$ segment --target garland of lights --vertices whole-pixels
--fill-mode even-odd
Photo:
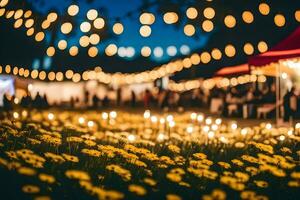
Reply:
[[[151,35],[151,30],[150,26],[155,22],[155,15],[149,12],[145,12],[140,15],[139,21],[142,25],[140,32],[143,37],[147,37]],[[215,17],[215,10],[210,7],[204,8],[203,14],[206,19],[202,25],[203,31],[209,32],[213,30],[213,24],[210,20]],[[87,13],[87,19],[93,22],[93,26],[97,29],[102,29],[105,25],[104,19],[98,16],[98,12],[94,9],[90,9]],[[97,34],[93,34],[89,36],[84,35],[80,38],[79,43],[81,47],[87,47],[90,45],[97,45],[100,41],[100,36]],[[15,28],[20,28],[23,23],[23,19],[20,18],[23,14],[23,10],[20,9],[16,11],[11,10],[6,12],[6,18],[11,18],[13,14],[16,21],[14,25]],[[53,22],[54,22],[58,19],[58,15],[53,12],[48,14],[47,19],[43,21],[41,27],[45,29],[49,28]],[[163,18],[166,24],[175,24],[178,20],[178,15],[174,12],[168,12],[164,14]],[[242,18],[245,23],[250,24],[254,21],[254,17],[251,11],[244,11],[242,14]],[[235,17],[231,15],[227,15],[224,19],[224,24],[229,28],[235,27],[236,23]],[[118,47],[114,44],[110,44],[105,49],[106,56],[114,56],[118,51]],[[187,18],[192,19],[196,19],[198,15],[198,10],[193,7],[189,7],[186,11]],[[61,25],[61,32],[66,35],[70,33],[73,29],[71,22],[66,22]],[[30,36],[34,34],[34,28],[32,27],[34,23],[34,19],[27,19],[25,23],[26,28],[29,28],[26,35]],[[278,13],[274,18],[275,24],[279,27],[285,26],[285,17]],[[124,29],[123,25],[119,21],[112,26],[114,33],[118,35],[123,33]],[[188,24],[184,26],[184,33],[188,36],[193,36],[195,33],[195,26]],[[269,5],[265,3],[261,3],[259,6],[259,12],[263,15],[268,15],[270,11]],[[81,23],[80,28],[83,33],[86,33],[90,31],[92,26],[88,20]],[[76,5],[70,5],[67,11],[70,16],[76,16],[79,12],[79,7]],[[88,50],[88,55],[95,58],[98,54],[98,48],[95,46],[91,46]],[[248,42],[244,47],[244,51],[248,56],[254,53],[253,46]],[[58,42],[58,49],[63,50],[67,49],[68,43],[65,39]],[[142,56],[147,57],[151,55],[151,49],[148,47],[142,47],[141,52]],[[44,32],[38,32],[35,36],[35,40],[38,42],[44,41],[45,36]],[[69,54],[72,56],[76,56],[79,51],[77,46],[73,46],[69,48]],[[51,57],[55,55],[55,47],[51,46],[46,49],[47,55]],[[295,19],[300,22],[300,12],[299,10],[295,12]],[[129,56],[134,54],[135,50],[131,48],[127,48]],[[7,0],[2,0],[0,4],[6,6],[9,1]],[[2,8],[0,12],[0,16],[4,15],[6,8]],[[126,56],[126,48],[123,48],[122,55],[122,57]]]
[[[266,77],[264,75],[260,75],[252,74],[251,75],[247,74],[248,75],[244,75],[227,79],[229,78],[219,78],[221,77],[212,78],[204,80],[190,80],[177,83],[173,81],[170,81],[168,85],[168,89],[171,91],[178,92],[183,92],[191,90],[198,89],[202,87],[205,89],[210,90],[216,86],[216,87],[221,88],[232,86],[242,85],[244,84],[257,82],[263,83],[266,81]]]
[[[166,76],[198,64],[201,62],[205,64],[209,63],[211,59],[220,60],[222,57],[222,52],[218,49],[213,49],[211,53],[207,52],[204,52],[199,55],[195,53],[189,57],[165,64],[150,71],[132,74],[123,74],[119,73],[111,74],[106,73],[101,70],[86,71],[81,74],[68,70],[65,75],[67,79],[71,79],[75,82],[79,82],[81,79],[86,80],[97,80],[102,83],[109,84],[115,84],[119,85],[154,81],[155,80]],[[64,80],[64,74],[61,72],[49,72],[48,74],[44,71],[40,71],[34,70],[30,72],[20,68],[15,67],[13,71],[13,75],[18,75],[26,77],[30,74],[33,79],[39,78],[40,80],[44,80],[47,78],[51,81],[60,81]],[[16,20],[14,27],[17,28],[21,27],[23,23],[22,15],[24,14],[24,18],[27,19],[24,25],[28,28],[27,35],[34,35],[34,30],[32,27],[34,23],[34,19],[28,19],[33,13],[29,10],[24,13],[24,11],[20,9],[16,11],[8,11],[6,14],[6,18],[10,19],[13,15]],[[46,28],[50,26],[52,22],[56,21],[58,17],[57,14],[52,12],[48,14],[47,19],[42,24],[42,28]],[[99,22],[98,27],[101,28],[101,23],[106,23],[101,18],[97,18],[98,14],[96,10],[90,9],[87,14],[88,19],[95,20],[100,19]],[[151,24],[154,15],[150,13],[143,13],[140,17],[141,24]],[[233,28],[235,25],[235,18],[229,14],[224,20],[225,25],[229,28]],[[235,47],[230,44],[225,47],[225,54],[229,57],[233,57],[236,53]],[[110,44],[105,51],[108,56],[112,56],[116,54],[118,48],[116,45]],[[253,19],[252,13],[248,11],[245,11],[242,16],[244,21],[247,23],[252,23]],[[248,55],[253,54],[254,50],[253,45],[247,42],[244,46],[244,52]],[[68,9],[68,13],[72,16],[74,16],[80,11],[77,5],[71,5]],[[274,19],[277,26],[284,26],[285,22],[285,17],[276,15]],[[258,7],[261,14],[266,15],[269,13],[269,8],[267,4],[263,3]],[[62,32],[68,34],[72,29],[72,24],[68,23],[64,23],[61,27]],[[267,44],[262,40],[258,45],[258,49],[260,52],[264,52],[268,50]],[[196,9],[191,7],[187,11],[187,17],[191,19],[195,17]],[[89,43],[92,36],[93,40],[98,40],[95,35],[91,35],[91,37],[85,36],[81,37],[82,43]],[[209,19],[214,17],[212,9],[206,8],[204,12],[205,17]],[[168,19],[174,18],[175,14],[165,13],[164,19],[167,24],[173,24]],[[45,35],[43,32],[38,32],[35,36],[36,41],[40,42],[44,39]],[[67,41],[62,40],[58,42],[59,49],[63,50],[67,48]],[[95,57],[98,53],[98,49],[92,46],[89,50],[89,54]],[[70,55],[74,56],[78,54],[78,47],[74,46],[70,48]],[[50,46],[47,50],[47,56],[54,56],[55,52],[55,48]],[[85,31],[91,28],[87,23],[82,23],[80,28]],[[124,29],[121,23],[113,27],[115,33],[119,29]],[[295,11],[295,19],[300,22],[300,11]],[[8,75],[11,71],[11,67],[7,65],[4,70]],[[6,9],[2,8],[0,10],[0,16],[4,15]],[[5,1],[1,0],[0,6],[5,5]],[[1,66],[1,73],[3,71]]]

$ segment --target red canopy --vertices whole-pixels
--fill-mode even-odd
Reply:
[[[241,74],[245,74],[250,73],[250,69],[248,65],[249,64],[242,64],[242,65],[226,67],[221,69],[215,73],[215,76],[225,76]]]
[[[269,64],[273,62],[277,62],[282,59],[294,58],[295,57],[300,57],[300,27],[298,27],[292,34],[285,39],[270,50],[262,54],[251,57],[248,60],[249,65],[252,66],[260,66]]]

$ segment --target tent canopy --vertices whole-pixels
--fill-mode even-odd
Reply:
[[[215,73],[215,76],[226,76],[242,74],[246,74],[250,73],[250,69],[248,65],[249,64],[241,64],[241,65],[226,67],[221,69]]]
[[[250,57],[248,60],[248,62],[250,66],[261,66],[277,62],[282,59],[294,58],[295,57],[300,57],[300,27],[298,27],[293,33],[281,42],[271,49],[265,53]]]

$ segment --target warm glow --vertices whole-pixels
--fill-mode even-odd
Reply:
[[[201,62],[205,64],[210,62],[211,58],[211,55],[207,52],[203,52],[201,55]]]
[[[207,32],[211,32],[214,28],[214,26],[213,22],[209,20],[205,20],[202,24],[202,26],[203,30]]]
[[[45,36],[44,32],[38,32],[35,37],[35,39],[37,42],[41,42],[43,40]]]
[[[79,12],[79,7],[76,5],[70,5],[68,8],[68,14],[71,16],[76,16]]]
[[[78,53],[78,47],[76,46],[72,46],[69,50],[69,54],[72,56],[76,56]]]
[[[58,48],[61,50],[65,50],[67,47],[67,41],[65,40],[60,40],[58,43]]]
[[[254,48],[252,44],[248,43],[247,42],[244,46],[244,48],[243,48],[245,53],[248,55],[252,55],[254,52]]]
[[[295,18],[299,23],[300,21],[300,10],[296,10],[298,11],[295,11]]]
[[[270,11],[270,9],[269,5],[265,3],[261,3],[259,6],[259,12],[263,15],[268,15]]]
[[[213,49],[211,53],[213,59],[214,58],[216,60],[220,60],[222,57],[222,52],[218,49]]]
[[[155,16],[151,13],[143,13],[141,14],[139,19],[141,24],[146,25],[152,25],[155,21]]]
[[[195,33],[195,27],[193,25],[189,24],[185,25],[184,29],[184,33],[188,36],[193,36]]]
[[[87,14],[87,18],[90,20],[94,20],[98,17],[98,13],[97,10],[93,9],[92,9],[88,11]]]
[[[85,33],[90,31],[91,29],[91,24],[88,22],[82,22],[80,26],[80,30]]]
[[[97,18],[93,23],[94,27],[97,29],[101,29],[105,26],[105,22],[103,18]]]
[[[82,36],[79,41],[79,44],[83,47],[87,47],[89,45],[90,39],[88,36]]]
[[[209,7],[208,7],[204,9],[203,14],[207,19],[211,19],[215,17],[215,10],[213,8]]]
[[[188,8],[186,12],[186,16],[190,19],[194,19],[197,18],[198,14],[198,12],[196,8],[192,7],[191,7],[189,8]]]
[[[46,52],[49,57],[51,57],[55,55],[55,48],[51,46],[51,47],[48,48]]]
[[[69,22],[65,22],[67,23],[62,24],[61,28],[61,32],[64,34],[69,34],[72,30],[73,27],[71,23]]]
[[[147,57],[149,57],[151,54],[151,48],[146,46],[142,48],[141,51],[142,56]]]
[[[113,32],[118,35],[122,34],[124,30],[124,28],[122,24],[120,23],[115,23],[113,26]]]
[[[95,45],[99,44],[100,40],[100,36],[97,34],[92,34],[89,38],[89,42],[94,45]]]
[[[16,20],[14,24],[14,28],[16,28],[16,29],[21,27],[23,23],[23,19],[19,19],[17,20]]]
[[[67,70],[65,74],[66,78],[68,79],[72,79],[72,78],[74,74],[75,73],[71,70]]]
[[[28,29],[26,33],[28,37],[29,36],[32,36],[34,33],[34,28],[29,28],[31,29]]]
[[[51,12],[53,13],[49,13],[47,19],[51,22],[52,22],[56,21],[58,17],[57,13]]]
[[[234,46],[232,45],[227,45],[225,48],[225,53],[228,57],[232,57],[235,56],[236,52],[236,50]]]
[[[140,31],[141,36],[144,37],[149,37],[150,36],[152,31],[150,26],[144,25],[145,26],[141,26]]]
[[[22,9],[18,9],[15,13],[14,15],[14,19],[18,19],[22,17],[24,12]]]
[[[224,20],[225,25],[229,28],[231,28],[235,27],[236,23],[236,21],[235,17],[231,15],[227,15]]]
[[[118,50],[117,46],[115,44],[111,44],[107,46],[105,50],[106,55],[108,56],[112,56],[116,54]]]
[[[91,57],[96,57],[98,53],[98,48],[96,47],[90,47],[88,51],[88,55]]]
[[[168,24],[173,24],[177,22],[178,20],[178,14],[174,12],[168,12],[164,14],[163,18],[165,23]]]
[[[32,27],[34,23],[34,20],[32,19],[27,19],[25,23],[25,27],[28,28]]]
[[[266,42],[262,41],[261,40],[258,44],[258,50],[262,53],[266,52],[268,50],[268,46]]]
[[[277,14],[274,18],[274,23],[277,25],[275,26],[282,27],[285,25],[285,21],[286,21],[284,16],[280,14]]]
[[[254,21],[254,17],[252,13],[249,11],[244,11],[242,15],[242,17],[244,21],[244,22],[249,24],[253,22]]]

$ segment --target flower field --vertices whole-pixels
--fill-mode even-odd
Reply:
[[[4,120],[0,120],[0,190],[2,199],[33,199],[37,200],[60,199],[110,199],[114,200],[123,199],[164,199],[169,200],[192,199],[214,200],[233,199],[300,199],[300,124],[287,128],[277,128],[266,122],[253,127],[241,127],[235,122],[225,123],[220,119],[216,119],[195,113],[153,115],[150,111],[139,114],[135,114],[124,112],[107,112],[100,113],[94,112],[50,111],[27,111],[23,110],[4,114]]]

